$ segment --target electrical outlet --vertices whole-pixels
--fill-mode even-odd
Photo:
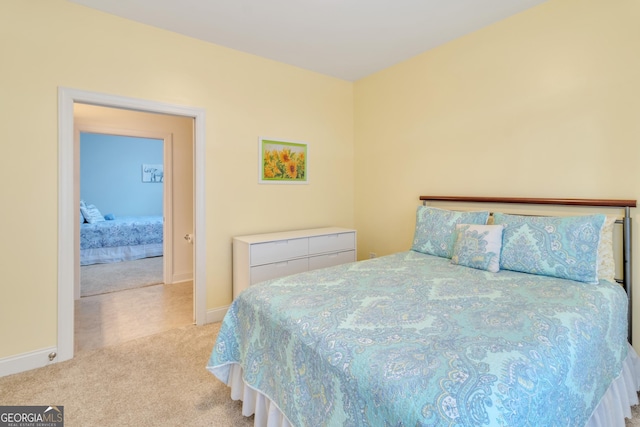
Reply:
[[[371,253],[369,255],[370,259],[376,258],[377,256],[377,254],[373,252],[369,252]]]

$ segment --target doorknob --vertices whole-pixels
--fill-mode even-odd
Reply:
[[[184,237],[185,240],[190,243],[193,243],[193,235],[191,234],[186,234]]]

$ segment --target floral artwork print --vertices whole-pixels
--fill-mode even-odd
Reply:
[[[296,182],[307,183],[307,144],[260,139],[261,157],[261,171],[260,182]]]

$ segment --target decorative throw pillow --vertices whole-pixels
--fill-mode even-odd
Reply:
[[[601,231],[605,220],[605,215],[591,215],[567,217],[547,217],[514,215],[494,213],[494,223],[504,225],[502,251],[500,261],[500,268],[510,270],[562,278],[594,284],[598,284],[598,266],[597,257]]]
[[[89,204],[85,204],[84,207],[81,204],[81,210],[82,214],[85,218],[88,223],[93,224],[98,222],[105,221],[103,216],[95,205]]]
[[[85,200],[80,200],[80,222],[81,224],[86,222],[86,219],[83,213],[83,209],[86,209],[86,203],[83,201]]]
[[[615,282],[615,265],[613,245],[613,230],[615,222],[617,218],[610,215],[606,217],[604,225],[602,229],[598,250],[598,278],[606,280],[611,282]]]
[[[413,243],[412,250],[428,254],[446,258],[451,258],[455,239],[454,233],[456,224],[485,224],[489,215],[489,211],[467,212],[453,211],[424,206],[418,206],[416,216],[416,225]]]
[[[500,255],[502,244],[503,225],[486,225],[456,224],[456,233],[457,237],[453,249],[453,254],[451,260],[452,264],[456,264],[492,272],[498,272],[500,267]]]

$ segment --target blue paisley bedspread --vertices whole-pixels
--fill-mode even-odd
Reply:
[[[92,224],[87,223],[81,224],[80,231],[80,248],[84,249],[107,248],[111,247],[130,246],[161,243],[163,242],[163,216],[142,216],[140,217],[117,217],[115,220],[103,221]]]
[[[620,285],[602,281],[596,285],[508,271],[493,273],[450,264],[449,260],[413,252],[402,253],[304,273],[257,284],[247,289],[232,303],[222,324],[206,369],[226,383],[231,363],[241,365],[245,382],[273,400],[294,426],[584,426],[611,382],[618,376],[627,353],[627,297]]]

